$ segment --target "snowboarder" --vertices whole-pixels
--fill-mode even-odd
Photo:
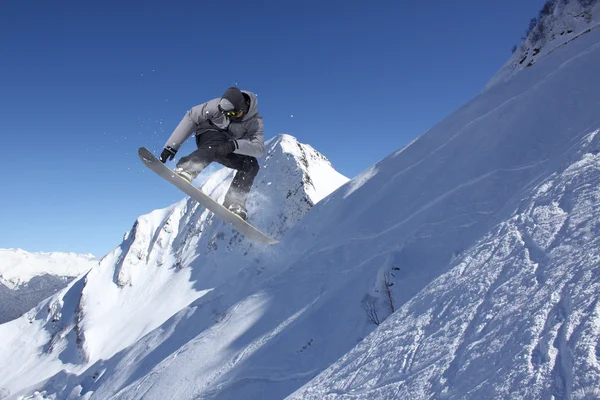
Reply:
[[[164,163],[168,160],[172,160],[182,144],[186,140],[195,132],[196,142],[198,149],[178,161],[175,169],[176,173],[191,182],[198,174],[212,162],[217,162],[229,168],[237,170],[223,203],[224,207],[246,220],[247,214],[245,203],[249,191],[259,170],[257,159],[264,155],[264,134],[262,117],[259,112],[256,94],[230,86],[222,96],[196,106],[187,112],[166,143],[159,159]]]

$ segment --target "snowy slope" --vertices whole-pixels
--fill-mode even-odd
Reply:
[[[529,382],[513,398],[536,398],[535,393],[565,394],[588,390],[597,369],[598,317],[593,308],[577,302],[588,281],[569,278],[564,300],[557,299],[553,265],[562,265],[575,278],[580,267],[594,278],[597,265],[573,258],[570,263],[551,261],[553,244],[543,245],[542,218],[533,221],[531,237],[540,241],[539,250],[523,231],[536,260],[547,260],[523,287],[521,281],[503,283],[513,269],[533,269],[523,250],[520,264],[508,261],[509,254],[489,250],[480,257],[490,261],[490,274],[470,272],[484,281],[436,301],[437,296],[412,304],[453,274],[446,288],[466,288],[456,267],[493,235],[502,244],[502,224],[507,224],[522,207],[524,215],[543,184],[564,175],[570,165],[580,162],[598,163],[600,119],[596,113],[600,82],[589,78],[600,66],[600,35],[595,31],[563,47],[507,82],[490,89],[400,152],[391,155],[317,205],[284,238],[272,255],[265,255],[125,351],[93,366],[81,376],[59,376],[42,387],[50,393],[79,393],[102,399],[118,393],[120,398],[244,398],[279,399],[293,392],[356,346],[372,330],[361,304],[369,296],[374,297],[381,320],[389,315],[381,289],[386,273],[393,274],[393,301],[399,316],[415,313],[403,331],[415,335],[413,344],[393,352],[377,352],[377,347],[357,348],[341,373],[329,372],[300,391],[298,396],[313,394],[313,398],[348,397],[365,392],[364,398],[403,398],[381,390],[389,382],[406,389],[407,398],[436,398],[436,394],[505,393],[521,382]],[[515,304],[543,304],[555,310],[546,322],[527,323],[527,316],[509,309],[511,296],[501,301],[490,293],[504,290],[518,298]],[[587,235],[580,236],[571,253],[583,254],[593,246],[599,225],[589,223]],[[385,324],[367,340],[385,343],[390,331]],[[537,370],[526,362],[527,348],[537,348]],[[574,206],[566,202],[559,208],[575,221]],[[556,244],[576,239],[566,227]],[[597,189],[600,180],[591,172],[587,185]],[[500,348],[493,363],[476,354],[488,354]],[[440,343],[436,348],[418,345],[425,338]],[[443,302],[453,294],[464,294],[464,299]],[[524,332],[522,336],[512,334],[513,323]],[[598,293],[589,293],[592,306],[598,302]],[[566,378],[548,387],[547,382],[555,381],[551,375]],[[449,359],[436,362],[436,350]],[[427,363],[417,356],[433,352]],[[588,354],[571,362],[569,354]],[[376,353],[374,365],[362,362]],[[522,356],[524,369],[514,362]],[[575,336],[568,319],[576,322]],[[575,174],[589,170],[572,167]],[[414,372],[411,380],[401,371]],[[493,334],[486,335],[485,321]],[[590,378],[578,378],[583,370]],[[461,384],[467,370],[471,376]],[[555,330],[560,340],[552,341]]]
[[[33,345],[19,376],[9,375],[18,366],[2,364],[0,388],[14,397],[39,391],[48,397],[76,399],[176,399],[387,398],[583,398],[597,391],[600,378],[600,303],[599,280],[600,126],[599,106],[600,30],[595,29],[562,46],[505,81],[497,83],[409,145],[387,157],[318,203],[283,236],[281,242],[267,251],[252,253],[245,264],[235,263],[236,239],[228,232],[205,231],[195,243],[180,232],[178,242],[165,240],[163,229],[151,218],[139,251],[132,253],[126,242],[115,256],[117,260],[126,248],[132,260],[115,266],[104,280],[122,284],[121,294],[150,282],[147,273],[176,264],[195,291],[208,291],[159,325],[140,332],[117,352],[89,346],[84,353],[102,359],[78,368],[50,365]],[[146,289],[119,301],[102,323],[84,314],[78,331],[96,331],[95,343],[101,343],[100,326],[119,325],[119,309],[143,305],[139,297]],[[13,334],[34,343],[35,326],[48,320],[41,307],[28,328],[24,319],[0,326],[0,333],[14,346]],[[178,301],[181,293],[156,291],[143,298],[157,302]],[[220,253],[210,263],[195,264],[201,252],[205,254],[213,237]],[[170,230],[198,229],[200,218],[169,225]],[[260,182],[265,191],[278,183],[273,177]],[[0,360],[11,360],[16,354],[0,353]],[[285,157],[274,158],[279,170]],[[261,226],[277,233],[277,226]],[[107,290],[99,282],[94,291]]]
[[[71,280],[97,265],[97,260],[91,255],[79,255],[71,253],[30,253],[20,249],[0,249],[0,324],[16,318],[37,305],[41,301],[63,289]]]
[[[174,314],[227,280],[256,256],[271,249],[251,243],[196,203],[187,198],[169,207],[140,217],[119,247],[104,257],[98,266],[57,295],[46,301],[24,317],[0,327],[0,361],[0,386],[6,394],[50,376],[65,368],[71,371],[83,371],[94,361],[111,357],[163,323]],[[309,146],[300,144],[290,135],[281,135],[266,143],[266,162],[261,163],[261,169],[249,198],[249,220],[273,236],[280,237],[319,200],[348,180],[334,170],[325,158]],[[203,187],[204,191],[222,201],[233,175],[230,169],[222,169],[210,177]]]
[[[442,236],[476,229],[477,214],[489,214],[488,231],[472,245],[460,246],[456,240],[445,272],[428,283],[366,339],[313,380],[295,392],[289,399],[455,399],[600,399],[600,117],[597,112],[599,104],[600,30],[586,30],[567,45],[553,48],[528,69],[492,79],[487,91],[395,157],[407,156],[419,143],[448,128],[448,142],[434,149],[435,156],[452,158],[444,147],[454,147],[456,152],[480,160],[456,161],[454,189],[439,197],[423,201],[423,206],[399,225],[404,225],[421,213],[430,213],[440,202],[447,205],[438,222],[423,224],[416,240],[425,240],[428,251],[442,251],[451,241]],[[406,257],[392,262],[393,293],[402,293],[419,272],[432,266],[417,257],[420,266],[405,269]],[[578,26],[578,19],[561,18],[558,25]],[[465,133],[473,135],[471,143],[461,149]],[[466,180],[469,166],[479,175]],[[387,305],[385,293],[381,296],[380,311]],[[489,166],[481,160],[489,155]],[[398,174],[409,173],[409,167]]]
[[[351,399],[446,398],[475,399],[511,398],[546,399],[596,399],[600,396],[600,132],[596,130],[577,143],[571,163],[536,186],[509,218],[497,225],[475,244],[455,258],[448,271],[429,284],[352,351],[291,397],[301,399]]]

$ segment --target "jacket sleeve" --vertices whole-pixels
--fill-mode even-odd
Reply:
[[[181,146],[192,134],[198,127],[200,123],[211,118],[213,113],[212,106],[211,102],[204,103],[196,106],[187,112],[181,121],[171,135],[163,147],[170,147],[177,151]]]
[[[264,153],[264,125],[262,117],[258,117],[253,122],[248,131],[248,139],[238,139],[234,141],[236,145],[236,149],[233,153],[251,156],[258,158],[262,157]]]

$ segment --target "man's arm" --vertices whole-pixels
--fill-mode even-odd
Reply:
[[[212,117],[218,104],[218,100],[213,100],[196,106],[187,112],[165,144],[163,148],[170,148],[177,152],[180,147],[192,134],[198,127],[200,123]]]
[[[248,139],[238,139],[234,141],[236,146],[234,153],[251,156],[258,158],[262,157],[264,153],[264,125],[262,117],[256,117],[249,130],[250,135],[249,135]]]

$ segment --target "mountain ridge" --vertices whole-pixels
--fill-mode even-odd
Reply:
[[[526,36],[520,46],[516,46],[513,54],[488,83],[485,87],[485,91],[498,83],[507,81],[524,69],[531,67],[539,60],[551,53],[590,32],[600,27],[600,3],[596,0],[548,0],[537,17],[531,20]]]
[[[33,376],[52,376],[67,365],[70,371],[81,372],[98,359],[111,357],[162,324],[187,305],[207,294],[255,257],[265,252],[269,253],[269,248],[252,243],[193,200],[187,197],[172,205],[139,217],[120,245],[103,258],[99,265],[17,321],[0,326],[0,330],[8,338],[0,352],[1,358],[9,362],[0,385],[27,386],[27,373],[33,368]],[[334,171],[328,160],[310,147],[299,143],[291,135],[281,135],[266,143],[266,158],[248,198],[249,220],[271,233],[282,235],[292,226],[324,195],[346,182],[346,178]],[[210,176],[201,188],[218,201],[222,201],[234,172],[224,167]],[[9,346],[25,331],[33,332],[33,345],[19,350],[19,355],[12,354],[18,346]]]
[[[70,281],[95,266],[98,262],[93,255],[89,254],[82,255],[73,253],[55,252],[41,252],[31,253],[21,249],[0,249],[0,324],[16,319],[34,307],[41,301],[66,287]]]

